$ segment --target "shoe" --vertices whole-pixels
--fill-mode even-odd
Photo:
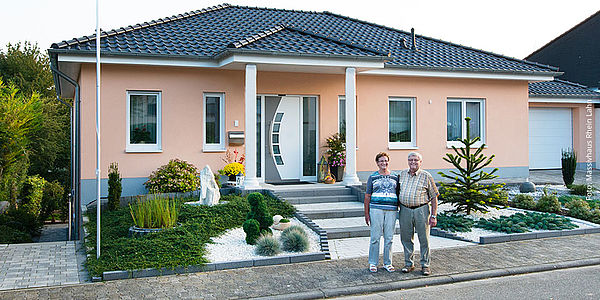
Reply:
[[[411,272],[416,268],[413,266],[405,266],[400,270],[404,273],[408,273]]]
[[[391,273],[396,271],[393,265],[385,265],[383,266],[385,270]]]
[[[377,271],[377,266],[372,264],[370,264],[369,267],[369,271],[372,273],[376,273]]]
[[[431,271],[429,267],[423,267],[422,270],[422,274],[426,276],[427,276],[431,275]]]

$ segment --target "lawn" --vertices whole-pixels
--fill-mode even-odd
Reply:
[[[206,245],[229,229],[240,227],[245,220],[250,207],[245,197],[234,195],[226,195],[221,198],[221,203],[214,206],[199,206],[181,205],[179,220],[181,226],[158,233],[146,235],[142,237],[132,238],[128,237],[128,228],[134,225],[130,212],[129,207],[122,207],[115,211],[102,211],[102,219],[101,258],[96,260],[96,219],[95,210],[88,211],[89,222],[85,226],[90,234],[86,238],[85,244],[90,250],[86,265],[92,276],[100,276],[104,271],[123,270],[131,270],[149,268],[174,268],[180,266],[200,265],[208,262],[206,250]],[[290,218],[294,212],[293,206],[274,198],[265,195],[265,201],[269,210],[272,215],[278,214]],[[198,199],[182,198],[179,202],[195,201]]]

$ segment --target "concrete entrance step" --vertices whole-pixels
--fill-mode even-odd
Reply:
[[[336,239],[340,239],[360,237],[366,237],[370,236],[370,230],[369,226],[364,225],[364,226],[351,227],[331,228],[326,229],[328,239],[332,240]],[[395,233],[398,234],[400,233],[400,227],[397,226],[395,229]]]
[[[363,203],[355,201],[351,201],[347,202],[336,202],[324,203],[302,204],[293,205],[296,207],[297,211],[302,213],[309,218],[313,220],[322,219],[357,217],[364,216],[364,210]]]
[[[348,195],[352,195],[351,189],[343,186],[333,187],[309,188],[280,188],[273,190],[273,193],[283,199],[298,197],[312,197],[331,196]]]
[[[298,197],[285,197],[285,201],[293,205],[300,204],[323,203],[348,202],[357,201],[357,196],[353,195],[336,195],[334,196],[320,196]]]

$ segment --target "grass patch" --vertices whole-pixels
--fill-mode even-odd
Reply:
[[[85,226],[90,234],[86,239],[86,244],[91,250],[87,263],[88,269],[92,276],[99,276],[105,271],[142,269],[147,268],[168,268],[172,269],[178,266],[200,265],[208,262],[206,258],[206,244],[211,242],[211,238],[219,236],[229,229],[240,227],[245,220],[250,207],[245,198],[235,195],[227,195],[222,197],[222,203],[214,206],[199,206],[181,205],[178,219],[182,226],[135,238],[128,238],[128,228],[134,225],[130,212],[129,207],[122,207],[114,211],[102,211],[102,221],[101,256],[98,260],[95,255],[96,237],[96,219],[95,210],[88,211],[89,221]],[[270,212],[290,218],[294,212],[293,206],[265,195],[265,201]],[[189,198],[179,199],[180,203],[198,200]]]

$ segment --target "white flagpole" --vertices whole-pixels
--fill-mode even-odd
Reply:
[[[99,15],[99,0],[96,0],[96,136],[97,140],[96,151],[96,183],[97,217],[96,219],[97,223],[97,241],[96,245],[97,251],[97,260],[100,256],[100,252],[101,226],[100,227],[101,219],[100,180],[101,171],[100,170],[100,38]]]

